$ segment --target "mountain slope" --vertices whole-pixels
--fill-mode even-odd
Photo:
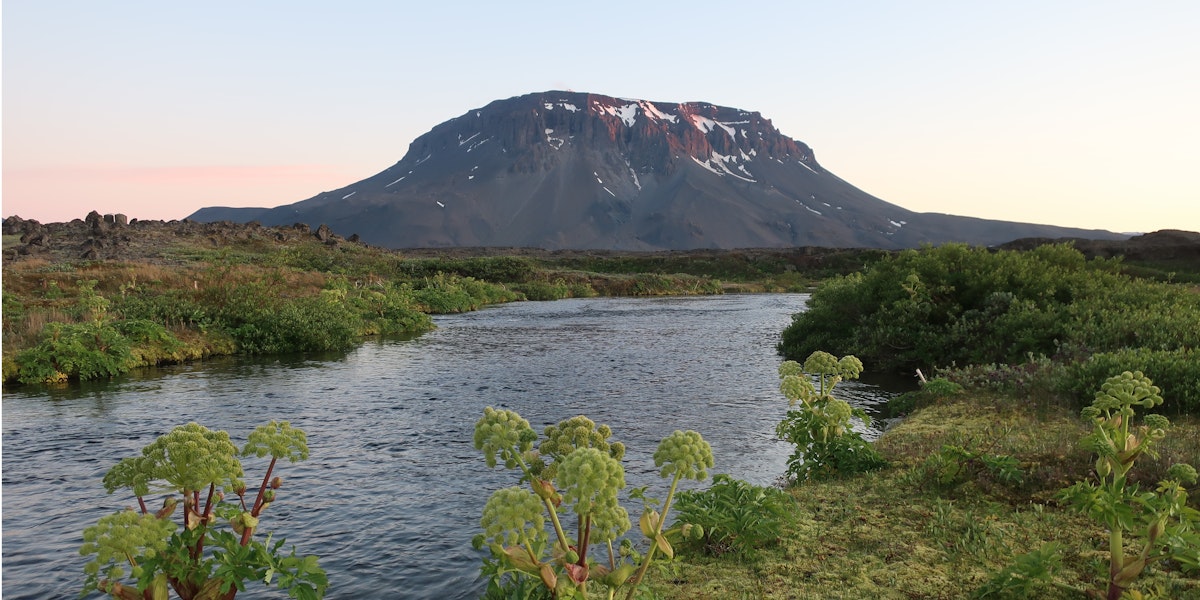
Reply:
[[[703,103],[661,103],[571,92],[544,92],[500,100],[445,122],[413,141],[405,157],[387,170],[353,184],[292,204],[270,209],[204,208],[188,218],[199,221],[259,221],[266,225],[324,223],[341,235],[359,234],[367,243],[391,247],[492,246],[630,250],[810,246],[903,248],[926,242],[964,241],[990,245],[1024,237],[1120,238],[1107,232],[916,213],[866,194],[820,166],[809,146],[783,135],[762,114]]]

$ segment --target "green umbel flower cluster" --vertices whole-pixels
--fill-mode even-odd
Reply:
[[[662,467],[661,476],[665,478],[676,475],[680,478],[686,478],[701,481],[707,478],[707,469],[713,468],[714,460],[711,447],[697,432],[689,430],[685,432],[677,430],[661,441],[653,456],[656,466]]]
[[[632,527],[627,510],[618,504],[615,494],[609,503],[607,497],[605,503],[593,505],[591,517],[590,539],[593,543],[614,541]]]
[[[557,480],[559,487],[563,489],[563,500],[572,506],[572,510],[580,516],[589,515],[598,511],[612,510],[617,504],[617,493],[625,487],[624,472],[619,461],[597,448],[578,448],[563,459],[558,469]]]
[[[618,461],[624,458],[625,448],[624,443],[608,441],[612,434],[611,428],[607,425],[598,426],[588,417],[580,415],[560,422],[556,425],[546,427],[544,431],[545,438],[538,448],[541,456],[549,458],[551,462],[537,474],[545,479],[556,479],[558,466],[571,452],[579,448],[596,448],[608,454]]]
[[[307,459],[309,454],[304,431],[290,426],[290,422],[286,421],[280,422],[272,421],[267,424],[257,428],[248,436],[247,443],[242,452],[244,456],[253,455],[260,458],[269,455],[277,459],[286,458],[293,463]]]
[[[544,455],[560,461],[576,449],[588,447],[600,449],[619,461],[623,458],[625,450],[624,444],[617,442],[610,443],[608,439],[612,434],[611,428],[607,425],[596,426],[592,420],[585,416],[580,415],[563,421],[553,426],[548,426],[544,431],[545,439],[539,447],[540,452]]]
[[[178,525],[169,519],[159,519],[151,514],[143,515],[131,510],[124,511],[101,517],[96,524],[85,529],[83,535],[84,543],[78,552],[83,556],[96,555],[84,568],[90,583],[89,589],[94,589],[95,581],[103,573],[103,578],[115,581],[125,576],[124,565],[128,565],[132,557],[152,558],[166,549],[168,540]],[[132,576],[140,577],[139,567],[135,566]]]
[[[210,485],[240,487],[243,473],[237,449],[225,431],[213,431],[195,423],[189,423],[161,436],[142,450],[142,456],[126,458],[109,470],[104,477],[105,488],[110,493],[120,488],[131,488],[135,495],[143,496],[149,493],[150,483],[157,481],[165,481],[169,490],[180,492],[203,490]]]
[[[839,375],[838,359],[829,353],[821,351],[815,351],[804,362],[803,370],[808,373],[823,375]]]
[[[487,538],[502,546],[516,545],[525,540],[532,542],[544,540],[546,536],[545,528],[544,505],[540,498],[525,488],[514,486],[498,490],[492,494],[485,506],[481,521],[481,525]]]
[[[780,386],[781,391],[789,400],[789,405],[793,406],[798,403],[811,404],[817,396],[817,391],[809,378],[802,373],[798,374],[784,374],[784,369],[783,367],[790,364],[799,367],[799,364],[793,361],[787,361],[780,367],[780,372],[783,377]]]
[[[475,424],[474,445],[476,449],[483,451],[487,465],[494,468],[497,463],[497,456],[504,461],[505,467],[510,469],[518,467],[520,455],[531,449],[537,435],[528,422],[517,413],[510,410],[497,410],[488,406],[484,411],[484,416]]]
[[[1096,395],[1092,405],[1085,410],[1084,415],[1087,419],[1099,416],[1098,412],[1121,412],[1132,415],[1131,406],[1142,406],[1146,408],[1152,408],[1163,403],[1160,387],[1152,385],[1152,381],[1140,371],[1134,372],[1125,371],[1119,376],[1110,377],[1102,386],[1100,391]]]

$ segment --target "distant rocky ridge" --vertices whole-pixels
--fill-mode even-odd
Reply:
[[[393,248],[480,246],[634,250],[819,246],[901,248],[955,241],[989,246],[1024,237],[1119,239],[1127,236],[1108,232],[913,212],[869,195],[824,168],[807,145],[784,135],[759,113],[701,102],[675,103],[616,98],[597,94],[551,91],[498,100],[443,123],[412,142],[406,155],[392,167],[361,181],[292,204],[268,209],[203,208],[188,217],[196,221],[258,221],[265,225],[326,224],[338,234],[358,233],[371,244]]]
[[[293,243],[299,240],[314,240],[331,247],[343,244],[360,244],[358,236],[342,237],[323,225],[313,229],[301,223],[286,227],[265,227],[256,222],[246,224],[229,222],[203,223],[187,220],[179,221],[131,220],[122,214],[104,214],[93,211],[84,218],[62,223],[47,223],[11,216],[3,220],[3,235],[19,237],[16,244],[5,243],[4,261],[43,259],[52,262],[87,260],[114,260],[172,262],[168,251],[184,240],[194,247],[222,248],[236,242],[251,240],[279,244]]]
[[[257,247],[288,246],[301,242],[320,243],[332,250],[344,245],[366,246],[359,236],[342,237],[323,224],[315,228],[299,223],[286,226],[264,226],[258,223],[137,220],[118,214],[101,214],[93,210],[85,218],[59,223],[47,223],[11,216],[3,220],[4,261],[44,260],[51,262],[105,260],[165,263],[185,262],[172,252],[179,247],[218,249],[252,241]],[[1200,266],[1200,233],[1174,230],[1165,230],[1121,240],[1026,238],[999,245],[998,249],[1027,250],[1046,243],[1071,243],[1089,257],[1124,256],[1131,260],[1151,261],[1172,260],[1192,261]],[[586,255],[604,256],[638,254],[646,252],[599,249],[548,249],[525,247],[455,247],[407,249],[398,252],[410,257],[456,256],[460,257],[500,255],[562,257]],[[812,267],[821,263],[822,256],[839,249],[831,247],[802,246],[783,248],[660,250],[654,253],[682,254],[704,258],[728,252],[753,257],[784,257],[798,267]]]

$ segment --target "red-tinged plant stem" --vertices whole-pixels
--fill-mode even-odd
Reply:
[[[273,456],[269,464],[260,487],[251,512],[251,515],[256,518],[260,512],[265,492],[270,481],[271,477],[277,458]],[[253,528],[247,526],[243,531],[240,544],[244,546],[248,545],[253,533]]]
[[[142,496],[137,496],[137,498],[141,511],[143,515],[148,514],[148,510],[144,500]]]
[[[201,518],[200,526],[207,529],[209,518],[213,509],[213,500],[215,492],[215,483],[210,485],[210,489],[207,496],[203,514]],[[192,557],[193,560],[197,559],[202,555],[205,539],[205,535],[201,535],[197,541],[193,550]]]
[[[584,524],[580,531],[579,558],[577,562],[578,565],[583,566],[586,564],[586,558],[588,546],[590,539],[590,530],[591,520],[589,515],[588,517],[584,518]]]

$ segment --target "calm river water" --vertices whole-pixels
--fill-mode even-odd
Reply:
[[[510,471],[489,470],[471,442],[473,426],[486,405],[515,409],[537,429],[581,413],[610,426],[629,449],[624,461],[630,486],[649,485],[659,498],[666,493],[650,458],[659,440],[676,429],[696,429],[713,445],[717,471],[760,484],[772,484],[783,474],[790,447],[772,436],[788,405],[777,388],[775,343],[793,313],[803,310],[806,294],[638,299],[585,299],[503,305],[473,313],[436,318],[439,329],[411,340],[371,341],[348,353],[253,360],[229,359],[143,372],[112,381],[56,389],[16,389],[3,395],[3,596],[9,600],[77,597],[84,560],[77,554],[82,530],[101,516],[136,502],[121,492],[106,496],[100,481],[107,468],[175,426],[192,421],[229,432],[238,445],[253,428],[272,419],[288,420],[308,433],[311,459],[276,470],[286,480],[276,502],[264,515],[264,530],[283,536],[302,553],[318,554],[331,582],[328,599],[449,599],[478,597],[480,556],[469,545],[490,490],[517,483]],[[891,396],[876,386],[851,381],[839,388],[868,410]],[[281,593],[252,583],[241,597],[283,598]],[[246,461],[247,482],[261,476],[265,463]]]

